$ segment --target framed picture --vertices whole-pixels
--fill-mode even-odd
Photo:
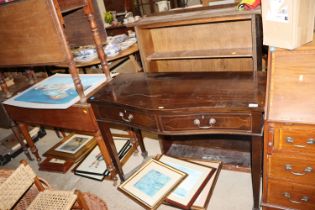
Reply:
[[[145,164],[135,173],[131,176],[122,184],[117,188],[121,191],[147,209],[155,209],[162,203],[165,198],[172,190],[178,186],[182,180],[186,177],[185,173],[153,159],[151,159]]]
[[[222,167],[222,163],[219,161],[208,161],[192,160],[186,159],[189,161],[200,164],[206,166],[212,167],[216,169],[216,170],[207,183],[201,192],[196,199],[191,207],[191,210],[206,210],[208,207],[208,205],[218,178]]]
[[[65,173],[73,166],[74,162],[70,160],[66,160],[54,158],[48,157],[39,164],[39,170],[46,171],[57,172],[61,173]]]
[[[61,159],[66,160],[71,160],[75,162],[77,162],[82,159],[82,157],[86,156],[95,146],[96,142],[93,136],[76,134],[70,134],[63,139],[43,154],[44,156],[48,157]]]
[[[30,108],[55,109],[65,109],[76,103],[80,98],[76,92],[72,78],[70,74],[56,74],[39,82],[18,94],[17,94],[2,103],[21,107]],[[104,74],[80,74],[80,78],[84,89],[84,93],[86,96],[107,80]]]
[[[99,147],[96,145],[94,149],[75,167],[73,171],[76,175],[83,176],[89,178],[95,179],[100,181],[104,179],[104,177],[109,175],[109,171],[108,171],[104,160],[101,154]],[[129,138],[115,138],[114,136],[114,142],[117,149],[119,158],[122,159],[130,149],[132,146],[130,142]]]
[[[190,208],[208,181],[215,172],[215,168],[210,167],[187,161],[164,155],[159,157],[159,161],[165,164],[184,172],[187,174],[187,178],[181,183],[178,186],[165,200],[169,204],[176,206],[182,209],[190,209]]]
[[[69,139],[63,143],[56,148],[54,149],[57,151],[67,153],[74,154],[79,151],[82,147],[88,143],[93,137],[85,135],[80,135],[76,134],[72,136]]]

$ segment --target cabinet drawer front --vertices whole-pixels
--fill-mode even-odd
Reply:
[[[298,159],[294,158],[284,157],[279,154],[274,154],[268,158],[268,177],[275,178],[283,179],[287,179],[293,182],[297,182],[297,183],[314,185],[315,187],[315,160],[302,159]]]
[[[151,116],[141,112],[129,109],[126,109],[118,106],[102,105],[100,106],[95,106],[94,109],[97,120],[122,123],[127,125],[128,126],[136,125],[142,127],[149,129],[157,129],[155,118],[154,116]]]
[[[297,129],[280,129],[280,135],[279,137],[280,141],[276,142],[276,149],[286,151],[291,151],[314,154],[315,152],[315,130]]]
[[[285,181],[281,181],[273,179],[268,179],[267,190],[267,203],[283,206],[287,208],[299,209],[304,210],[311,210],[315,209],[315,188],[314,186],[297,184]]]
[[[246,131],[251,131],[251,115],[241,114],[238,115],[234,114],[198,114],[196,115],[187,115],[165,116],[161,116],[162,126],[165,131],[173,131],[192,130],[203,131],[201,130],[222,129],[226,129]]]

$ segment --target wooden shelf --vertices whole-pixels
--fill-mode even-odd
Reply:
[[[68,12],[77,10],[82,8],[87,5],[86,4],[84,1],[85,0],[58,0],[58,2],[60,9],[62,13],[68,13]]]
[[[144,71],[149,72],[186,72],[201,71],[205,72],[210,71],[254,71],[261,70],[262,35],[261,30],[261,18],[258,11],[252,12],[238,12],[234,8],[229,8],[207,11],[204,10],[174,14],[174,17],[169,15],[154,16],[141,19],[135,26],[138,40],[139,49],[143,65]]]
[[[240,48],[235,49],[231,48],[233,49],[220,49],[200,50],[179,51],[167,52],[155,52],[147,57],[148,62],[149,61],[156,60],[166,60],[185,59],[208,58],[227,58],[252,57],[253,55],[252,50],[251,48],[247,48],[239,49]]]

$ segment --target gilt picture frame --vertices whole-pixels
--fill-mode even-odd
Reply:
[[[72,133],[63,138],[63,139],[43,154],[43,156],[48,157],[56,158],[66,160],[71,160],[75,162],[79,161],[89,153],[94,147],[97,144],[95,139],[93,136],[77,134]],[[83,138],[85,139],[81,142],[77,144],[72,145],[72,142],[78,138]]]
[[[82,135],[77,134],[73,135],[66,141],[54,149],[57,151],[71,154],[75,154],[77,152],[93,138],[92,136]]]
[[[197,198],[206,184],[215,172],[216,170],[215,168],[188,161],[165,155],[159,156],[159,161],[163,163],[186,173],[187,175],[186,179],[181,183],[178,186],[171,194],[166,197],[165,201],[170,204],[174,206],[178,207],[182,209],[190,209],[194,202]]]
[[[182,182],[186,176],[185,173],[153,159],[151,159],[143,165],[140,169],[131,176],[123,183],[118,187],[119,190],[138,203],[146,209],[154,210],[158,207],[171,192],[175,188]]]

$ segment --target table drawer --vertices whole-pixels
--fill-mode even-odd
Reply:
[[[168,131],[197,130],[197,131],[215,129],[226,129],[246,131],[251,131],[251,116],[247,114],[198,114],[194,115],[185,115],[161,116],[161,123],[164,131]]]
[[[305,153],[314,154],[315,152],[315,129],[313,130],[299,129],[295,129],[281,128],[279,134],[279,140],[275,139],[275,149],[278,150],[283,150],[283,152],[288,151],[296,152],[301,153]]]
[[[315,160],[301,159],[285,157],[279,154],[272,154],[268,159],[268,165],[267,163],[268,171],[268,177],[283,179],[287,179],[291,181],[289,182],[294,182],[304,184],[309,184],[315,186]]]
[[[285,181],[280,181],[276,179],[270,179],[268,180],[267,191],[267,203],[272,204],[283,206],[287,208],[299,209],[304,210],[314,210],[315,208],[315,187],[314,187],[307,185],[302,185],[289,182]]]
[[[149,129],[157,129],[155,118],[154,116],[151,116],[139,111],[137,111],[130,109],[123,108],[119,106],[103,105],[100,105],[93,107],[97,120],[122,123],[127,125],[130,126],[135,125]]]

